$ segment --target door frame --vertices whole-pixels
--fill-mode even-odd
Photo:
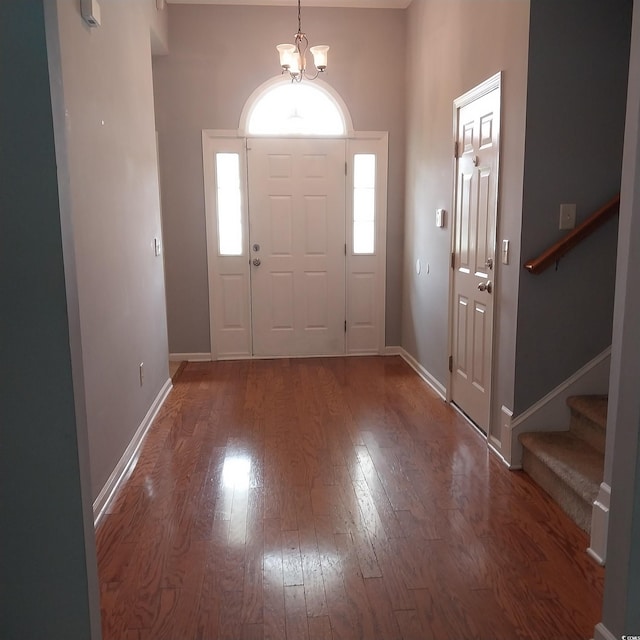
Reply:
[[[345,136],[325,136],[346,140],[346,173],[345,214],[346,262],[345,273],[346,285],[345,310],[347,326],[344,355],[381,355],[385,353],[386,279],[388,149],[388,132],[349,130]],[[249,267],[249,221],[247,159],[247,139],[261,137],[275,139],[302,138],[306,139],[325,138],[324,136],[259,136],[239,130],[202,130],[204,192],[206,232],[211,360],[242,359],[253,359],[250,280],[246,280],[243,293],[248,319],[246,326],[238,329],[238,333],[248,332],[248,338],[242,347],[226,351],[220,347],[219,333],[221,329],[216,305],[217,291],[215,279],[218,269],[218,258],[217,203],[215,189],[215,174],[214,157],[216,153],[229,151],[240,154],[241,182],[244,196],[242,205],[243,257]],[[376,201],[375,254],[366,256],[354,255],[351,249],[353,245],[351,220],[353,208],[353,156],[361,153],[372,153],[376,155]],[[372,328],[370,346],[366,348],[359,347],[355,335],[358,328],[350,313],[349,303],[351,298],[349,280],[368,259],[369,263],[362,271],[373,268],[375,281],[373,292],[375,324]]]
[[[454,265],[453,256],[455,252],[456,236],[456,210],[458,194],[458,154],[454,151],[452,165],[453,174],[452,187],[452,199],[450,249],[451,261],[449,283],[448,344],[449,362],[451,362],[454,347],[455,291]],[[493,281],[494,291],[492,298],[493,304],[492,332],[489,403],[489,413],[485,436],[489,445],[491,441],[491,426],[495,415],[494,372],[495,357],[500,334],[496,331],[499,305],[499,299],[500,269],[501,261],[494,257]],[[460,109],[495,90],[499,90],[500,110],[500,118],[502,123],[503,106],[502,101],[502,70],[495,74],[457,98],[453,102],[453,140],[454,149],[458,138],[458,114]],[[500,123],[496,168],[498,179],[498,185],[496,197],[496,218],[494,245],[496,249],[499,235],[501,182],[500,177],[500,154],[502,142],[502,127]],[[453,381],[453,367],[448,366],[446,401],[459,410],[461,414],[470,422],[477,427],[466,414],[453,403],[452,393]]]

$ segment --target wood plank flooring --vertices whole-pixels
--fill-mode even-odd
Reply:
[[[590,638],[601,613],[603,571],[586,556],[587,538],[525,474],[508,471],[488,449],[483,438],[434,394],[400,358],[382,357],[196,363],[187,364],[149,433],[134,469],[96,531],[104,640],[213,640],[217,639],[332,640],[574,640]]]

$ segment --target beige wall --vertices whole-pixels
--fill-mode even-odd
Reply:
[[[151,28],[157,45],[162,42],[164,17],[157,16],[154,0],[101,3],[102,26],[90,30],[80,17],[80,3],[70,0],[57,0],[62,74],[58,79],[64,98],[68,171],[68,196],[71,209],[77,271],[77,279],[93,499],[98,495],[168,377],[163,259],[154,256],[153,239],[161,236],[151,61]],[[144,361],[145,385],[139,385],[139,364]]]
[[[402,346],[445,386],[448,382],[447,362],[449,353],[448,336],[452,196],[453,190],[453,100],[499,71],[503,71],[500,176],[500,206],[497,238],[511,241],[511,262],[509,266],[496,265],[496,335],[494,365],[494,406],[512,405],[519,262],[520,219],[522,200],[529,2],[524,0],[469,2],[465,0],[414,0],[408,12],[407,176],[403,302]],[[449,211],[445,229],[435,227],[435,212],[438,207]],[[416,276],[415,263],[417,258],[431,266]],[[499,439],[499,414],[495,411],[491,430]]]
[[[169,5],[169,55],[154,59],[154,78],[160,154],[166,258],[168,317],[170,350],[175,353],[208,353],[210,349],[201,134],[202,129],[237,129],[242,108],[253,91],[264,82],[279,73],[275,44],[292,40],[297,24],[295,8],[273,7]],[[323,78],[341,95],[350,111],[355,129],[389,131],[390,159],[388,199],[387,344],[399,344],[400,337],[402,228],[404,189],[404,62],[405,12],[394,10],[344,10],[307,8],[303,10],[303,25],[312,43],[325,43],[331,45],[329,73]]]

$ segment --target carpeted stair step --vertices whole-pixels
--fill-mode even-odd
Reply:
[[[589,395],[585,396],[571,396],[566,400],[571,412],[570,431],[604,454],[605,448],[608,396],[604,395]]]
[[[571,430],[562,432],[546,432],[524,433],[518,437],[523,447],[523,468],[544,490],[548,492],[567,514],[585,531],[589,532],[591,524],[592,506],[603,478],[604,455],[585,440],[577,436]]]

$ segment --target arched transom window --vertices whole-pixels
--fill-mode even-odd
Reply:
[[[308,82],[298,83],[285,82],[274,84],[258,97],[248,115],[246,130],[248,135],[293,135],[316,136],[344,136],[346,132],[345,120],[341,109],[329,93],[318,86]]]

